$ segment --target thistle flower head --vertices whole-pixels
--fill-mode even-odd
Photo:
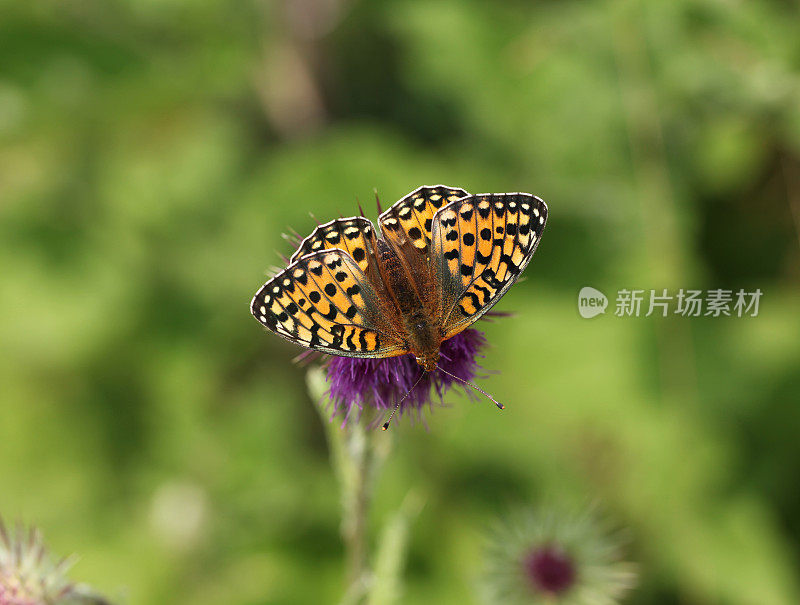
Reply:
[[[93,603],[97,605],[107,603],[101,598],[92,594],[85,588],[72,584],[65,575],[73,562],[69,559],[54,561],[49,554],[39,531],[34,528],[26,530],[19,524],[13,529],[7,529],[0,517],[0,605],[72,605]]]
[[[70,564],[64,560],[55,564],[49,556],[40,533],[36,529],[24,530],[19,524],[14,530],[7,530],[0,519],[0,605],[33,605],[57,603],[71,592],[72,586],[64,575]]]
[[[333,405],[334,414],[341,414],[346,422],[354,411],[359,415],[366,407],[381,411],[390,411],[405,396],[398,413],[412,412],[418,415],[425,406],[430,407],[434,401],[439,401],[452,386],[461,382],[452,376],[465,381],[472,381],[480,369],[477,359],[486,342],[484,335],[476,329],[467,329],[442,343],[440,350],[439,369],[425,373],[411,354],[382,359],[368,359],[345,357],[333,357],[327,364],[327,375],[329,383],[329,398]]]
[[[483,583],[485,602],[490,604],[605,605],[614,605],[634,584],[635,574],[631,565],[621,561],[619,539],[609,532],[592,511],[562,511],[554,509],[521,511],[498,523],[489,543],[486,559],[486,571]]]

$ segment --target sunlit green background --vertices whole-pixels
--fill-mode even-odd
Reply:
[[[395,427],[395,448],[379,483],[372,523],[376,528],[414,486],[427,502],[412,530],[403,603],[473,603],[483,530],[492,517],[519,503],[553,500],[596,501],[631,535],[627,555],[640,564],[641,583],[630,604],[777,605],[800,603],[800,251],[800,10],[794,2],[712,0],[557,2],[422,0],[288,0],[283,2],[166,0],[0,1],[0,514],[40,526],[57,554],[80,553],[73,576],[130,605],[336,603],[344,588],[337,485],[329,467],[324,432],[289,344],[265,332],[248,313],[249,299],[290,247],[280,236],[289,226],[306,235],[319,220],[353,214],[359,199],[374,219],[373,188],[389,203],[422,184],[446,183],[475,192],[530,191],[548,201],[551,216],[540,247],[524,277],[496,308],[516,316],[482,326],[492,344],[482,365],[498,372],[480,383],[508,405],[505,413],[454,393],[428,419],[429,429],[403,421]],[[761,309],[757,318],[616,318],[612,312],[618,288],[761,288]],[[577,314],[577,291],[589,284],[610,297],[609,313],[588,321]]]

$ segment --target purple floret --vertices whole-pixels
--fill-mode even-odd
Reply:
[[[390,411],[405,394],[412,390],[400,407],[398,414],[408,411],[419,413],[423,407],[441,399],[454,383],[461,384],[457,380],[438,370],[427,373],[417,364],[413,355],[404,355],[383,359],[370,359],[343,357],[333,357],[327,364],[327,375],[330,386],[329,396],[334,408],[334,415],[341,414],[346,422],[351,417],[351,413],[356,409],[356,418],[367,405],[382,411]],[[477,359],[486,342],[483,332],[473,329],[468,329],[441,343],[439,367],[465,381],[472,381],[480,369]],[[411,390],[414,383],[422,376],[420,382]]]
[[[554,595],[564,593],[572,587],[576,578],[575,562],[563,550],[553,545],[546,545],[528,553],[524,562],[525,571],[532,586],[536,590]]]

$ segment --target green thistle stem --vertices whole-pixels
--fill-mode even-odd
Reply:
[[[342,483],[343,492],[342,497],[343,503],[342,535],[347,549],[347,576],[350,586],[363,584],[367,569],[367,525],[371,495],[371,487],[369,477],[370,457],[363,428],[360,424],[354,424],[344,430],[348,433],[345,437],[346,449],[349,459],[339,466],[348,469],[348,477]]]
[[[390,605],[399,601],[401,594],[402,576],[408,539],[409,528],[420,512],[424,504],[424,498],[417,492],[412,490],[408,493],[399,509],[384,526],[376,553],[374,565],[374,580],[368,603],[370,605]]]
[[[331,422],[329,413],[325,408],[325,395],[327,384],[322,370],[315,368],[308,371],[307,380],[309,391],[323,420],[331,455],[331,462],[340,486],[342,497],[342,519],[341,532],[346,552],[347,570],[347,590],[341,603],[361,603],[369,592],[372,581],[372,573],[369,566],[369,550],[368,525],[372,496],[377,477],[391,448],[392,438],[391,434],[370,428],[372,410],[365,410],[360,421],[349,422],[343,427],[337,422]]]

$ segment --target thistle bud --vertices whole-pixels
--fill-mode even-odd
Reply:
[[[0,605],[99,605],[106,604],[105,600],[93,594],[84,587],[73,584],[66,578],[66,573],[73,563],[72,559],[53,560],[47,550],[40,532],[34,528],[26,530],[20,525],[8,530],[0,517]]]
[[[520,511],[498,522],[488,541],[483,589],[484,600],[487,604],[570,605],[613,605],[619,603],[621,598],[635,583],[635,575],[632,564],[622,562],[619,537],[608,530],[593,511],[564,511],[552,509],[531,509]]]

